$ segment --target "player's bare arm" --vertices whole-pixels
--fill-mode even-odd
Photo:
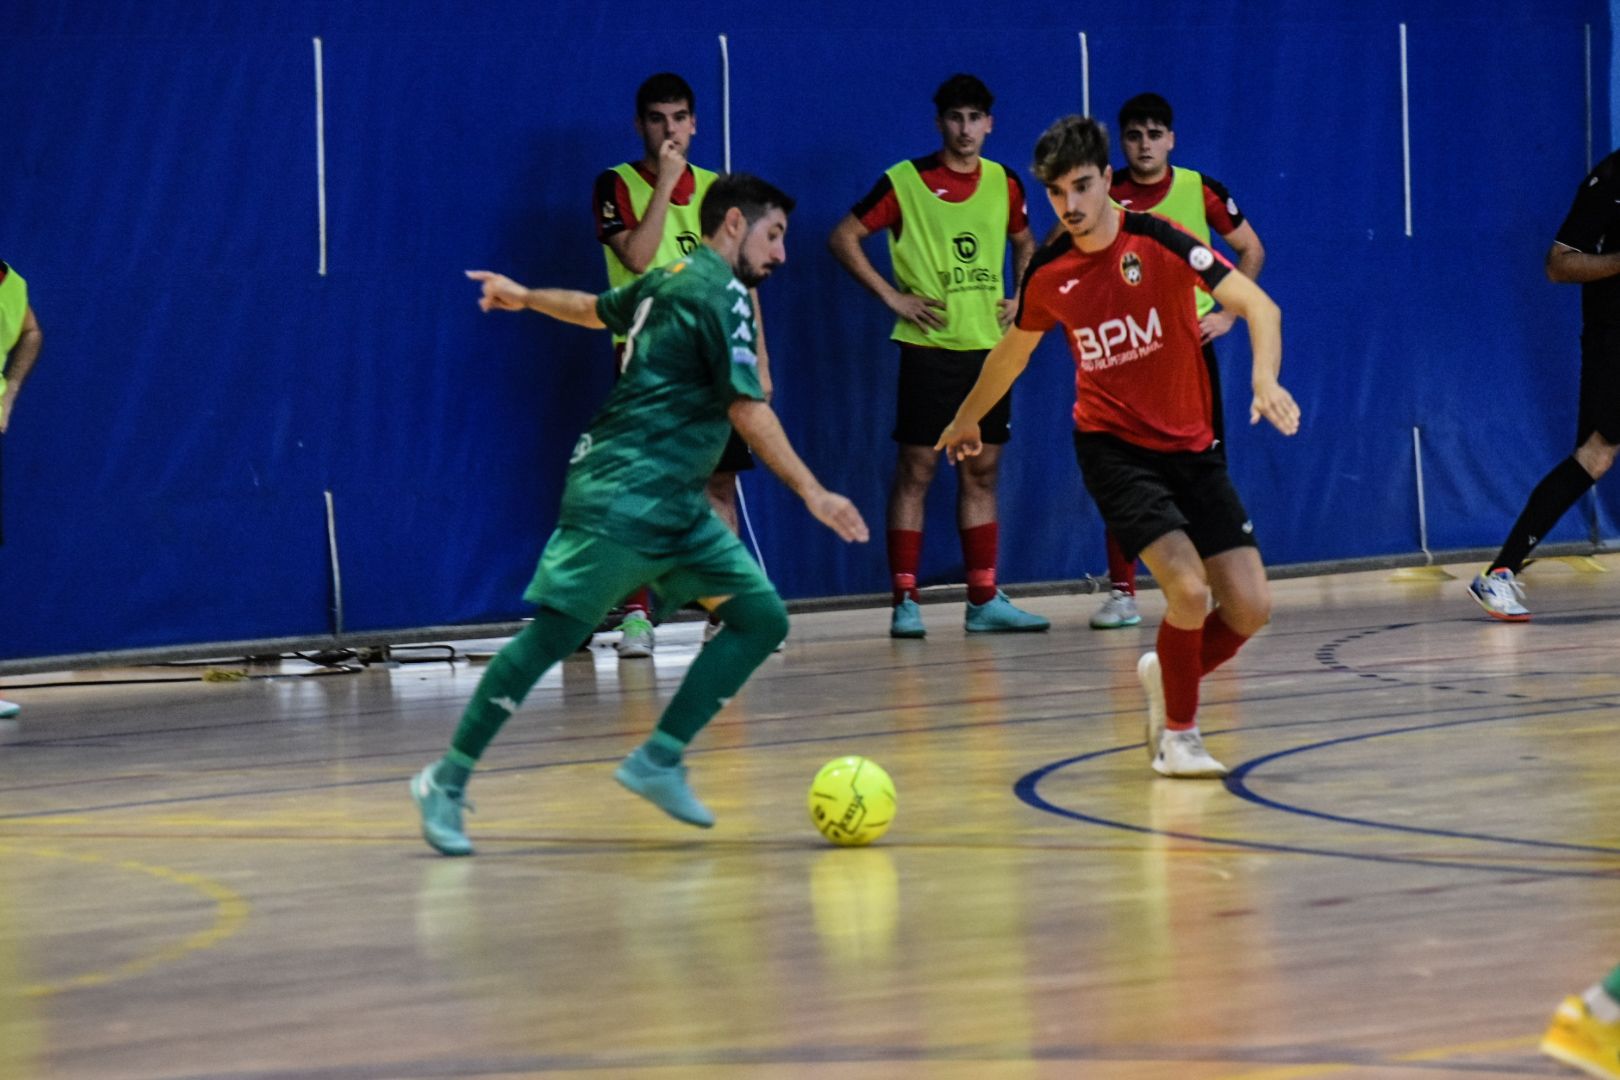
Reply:
[[[1291,395],[1278,381],[1281,362],[1281,311],[1277,304],[1254,282],[1238,272],[1227,273],[1212,294],[1220,304],[1248,322],[1253,361],[1251,381],[1254,396],[1251,404],[1250,421],[1254,425],[1263,417],[1286,436],[1298,432],[1301,412]]]
[[[1265,249],[1256,232],[1247,220],[1221,237],[1238,257],[1236,268],[1252,281],[1257,281],[1265,260]],[[1208,342],[1229,332],[1236,320],[1235,314],[1221,307],[1200,318],[1201,341]]]
[[[1001,299],[998,315],[1001,327],[1004,331],[1011,327],[1017,311],[1016,295],[1028,266],[1036,251],[1036,246],[1031,229],[1027,228],[1009,237],[1013,259],[1012,297]]]
[[[41,350],[43,339],[42,331],[32,308],[28,305],[25,309],[21,331],[4,362],[4,368],[7,384],[4,394],[0,396],[0,435],[6,431],[12,418],[15,402],[23,384],[34,367]]]
[[[1555,242],[1547,254],[1545,266],[1547,276],[1552,282],[1582,284],[1620,275],[1620,251],[1602,254],[1593,254],[1582,252],[1562,244]]]
[[[854,278],[876,296],[897,316],[925,330],[943,328],[945,304],[939,300],[902,292],[896,288],[876,270],[862,249],[861,242],[872,233],[852,214],[847,214],[829,236],[828,246],[834,256]]]
[[[502,275],[484,270],[469,270],[466,277],[481,283],[482,289],[478,304],[482,311],[500,310],[507,311],[532,310],[559,320],[592,329],[606,328],[596,313],[597,295],[574,290],[558,289],[530,289]]]
[[[951,423],[939,438],[934,447],[935,451],[944,451],[948,460],[955,464],[966,458],[978,455],[982,450],[979,427],[979,421],[1008,391],[1027,366],[1030,357],[1043,334],[1011,327],[989,352],[974,387],[963,401]]]
[[[790,490],[801,497],[811,514],[847,542],[866,542],[869,538],[869,530],[857,508],[845,496],[826,490],[796,453],[772,408],[765,402],[749,398],[738,398],[729,406],[728,414],[733,426],[754,452]]]
[[[633,273],[639,275],[648,269],[662,241],[673,191],[687,169],[687,158],[674,140],[665,140],[659,148],[657,181],[645,211],[634,228],[613,234],[605,241],[623,264]]]

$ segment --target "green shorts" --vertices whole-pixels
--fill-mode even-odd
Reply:
[[[524,599],[593,625],[626,596],[642,586],[649,586],[658,594],[661,610],[673,611],[695,599],[775,592],[775,588],[738,538],[712,513],[693,529],[679,550],[658,554],[644,553],[611,538],[570,526],[558,526],[547,543]]]

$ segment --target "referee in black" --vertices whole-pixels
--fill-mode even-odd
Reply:
[[[1507,621],[1528,621],[1530,613],[1523,603],[1523,590],[1516,577],[1532,549],[1587,490],[1611,468],[1620,445],[1620,150],[1603,159],[1584,180],[1546,258],[1546,273],[1551,281],[1582,285],[1581,375],[1575,453],[1557,464],[1536,486],[1496,558],[1469,586],[1471,595],[1491,617]]]

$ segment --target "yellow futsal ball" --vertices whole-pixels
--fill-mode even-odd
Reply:
[[[808,807],[812,823],[832,843],[842,846],[859,846],[872,843],[886,832],[896,812],[896,797],[893,782],[886,772],[874,762],[859,756],[846,756],[829,761],[816,775],[809,790]]]

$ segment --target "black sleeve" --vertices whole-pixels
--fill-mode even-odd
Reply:
[[[892,182],[886,171],[873,187],[850,211],[855,218],[862,219],[874,209],[892,189]]]
[[[1601,161],[1582,182],[1567,216],[1556,236],[1557,242],[1581,252],[1592,254],[1614,249],[1620,218],[1616,210],[1620,203],[1620,150]]]
[[[1245,220],[1234,199],[1224,184],[1206,174],[1201,174],[1204,188],[1219,201],[1229,221],[1228,229],[1215,229],[1221,236],[1241,226]]]
[[[1228,260],[1196,237],[1157,215],[1126,211],[1123,227],[1128,231],[1148,237],[1167,249],[1199,279],[1206,291],[1212,292],[1233,268]]]

